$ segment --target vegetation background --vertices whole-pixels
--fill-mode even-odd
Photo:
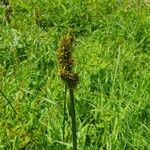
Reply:
[[[148,3],[141,0],[81,0],[11,0],[9,6],[11,10],[9,14],[6,14],[6,8],[2,2],[0,4],[0,89],[3,93],[0,94],[0,149],[5,150],[24,150],[44,150],[48,149],[53,150],[62,150],[66,144],[66,149],[71,149],[71,131],[70,122],[67,121],[66,126],[65,143],[62,142],[62,124],[63,116],[64,86],[58,74],[57,51],[59,41],[64,34],[71,28],[75,30],[74,56],[75,62],[74,71],[78,73],[80,78],[80,83],[75,91],[78,135],[78,146],[80,150],[150,150],[150,7]],[[6,15],[9,15],[11,22],[8,21]],[[10,105],[13,105],[14,111]]]

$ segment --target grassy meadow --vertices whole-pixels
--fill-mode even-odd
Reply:
[[[74,72],[79,75],[79,83],[75,91],[76,114],[78,145],[78,150],[150,150],[150,6],[148,2],[133,0],[40,0],[10,0],[9,4],[5,4],[6,0],[1,0],[0,3],[0,150],[72,150],[72,136],[70,119],[67,108],[66,118],[65,141],[63,142],[63,134],[62,129],[64,113],[65,86],[58,73],[59,68],[57,51],[59,43],[63,36],[67,34],[71,28],[74,32],[75,41],[73,45],[74,68]],[[69,96],[67,93],[67,104]]]

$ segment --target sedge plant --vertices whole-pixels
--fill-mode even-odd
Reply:
[[[73,150],[77,150],[77,145],[76,122],[75,104],[74,97],[74,90],[76,87],[78,83],[78,75],[72,72],[74,62],[72,56],[72,51],[73,53],[72,46],[72,45],[74,41],[73,31],[69,31],[69,33],[63,37],[59,44],[58,55],[58,57],[60,68],[59,72],[60,74],[61,79],[65,82],[65,89],[67,89],[69,90],[70,100],[70,113],[72,125],[72,132],[73,146]],[[64,103],[64,115],[65,117],[66,104],[66,100]],[[65,127],[63,127],[63,141],[64,139],[64,133]],[[64,117],[63,125],[65,125],[65,119]],[[66,93],[66,90],[65,91]]]

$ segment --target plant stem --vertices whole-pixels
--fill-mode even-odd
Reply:
[[[64,105],[64,109],[63,122],[63,142],[65,142],[65,128],[66,114],[66,97],[67,89],[67,85],[65,85],[65,94]]]
[[[76,119],[75,106],[74,97],[74,93],[72,88],[69,88],[70,96],[70,111],[71,117],[72,127],[72,131],[73,145],[73,150],[77,150],[77,142],[76,127]]]

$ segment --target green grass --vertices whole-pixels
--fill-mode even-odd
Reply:
[[[40,150],[62,150],[65,144],[67,150],[72,149],[72,143],[71,126],[70,121],[66,121],[66,130],[65,135],[66,143],[63,143],[62,127],[63,117],[64,86],[58,74],[57,50],[59,41],[64,34],[72,27],[75,31],[74,56],[75,62],[74,71],[79,74],[80,79],[80,83],[75,91],[76,108],[78,136],[78,150],[149,150],[150,148],[150,19],[150,7],[143,2],[139,5],[136,1],[106,0],[101,1],[93,0],[85,0],[81,1],[77,0],[55,0],[51,2],[47,0],[41,1],[29,1],[12,0],[11,5],[13,10],[11,24],[7,23],[4,16],[4,6],[0,3],[0,88],[11,103],[17,113],[16,115],[11,106],[4,96],[0,93],[0,149],[5,150],[17,150],[22,149],[31,150],[35,149]],[[35,7],[40,12],[37,22],[35,22]]]

